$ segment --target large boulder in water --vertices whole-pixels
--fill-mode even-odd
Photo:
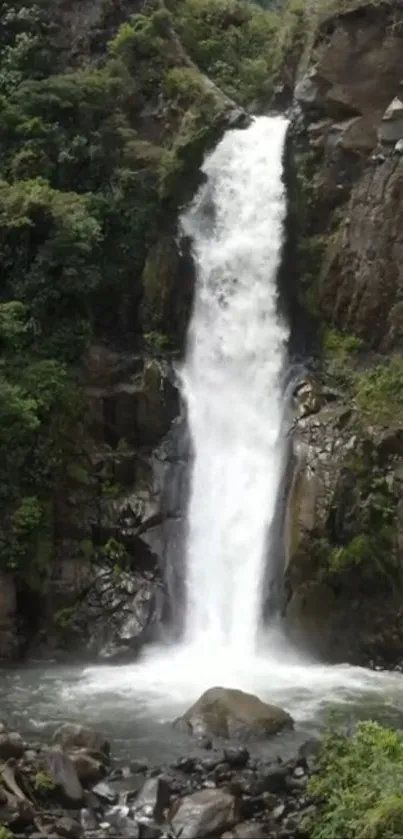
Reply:
[[[204,735],[226,738],[238,738],[244,740],[258,739],[270,736],[284,729],[289,729],[293,727],[293,720],[287,712],[277,706],[265,703],[256,696],[239,690],[220,687],[215,687],[206,691],[188,711],[174,722],[174,726],[197,736]]]

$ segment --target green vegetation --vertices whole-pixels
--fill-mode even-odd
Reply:
[[[171,306],[177,269],[175,230],[178,209],[194,191],[203,154],[221,135],[231,102],[268,104],[285,53],[295,48],[302,31],[303,3],[291,0],[284,11],[268,11],[253,3],[230,0],[170,0],[169,9],[160,2],[110,28],[110,23],[98,24],[94,54],[74,57],[74,66],[70,66],[66,34],[51,0],[4,0],[0,15],[0,565],[40,589],[46,585],[48,567],[56,548],[60,502],[67,485],[91,486],[91,477],[83,453],[87,414],[81,374],[83,358],[92,341],[122,342],[136,350],[157,353],[178,348],[186,305]],[[114,496],[118,491],[113,482],[104,486],[105,494]],[[167,248],[158,246],[165,236],[173,244]]]
[[[36,791],[43,792],[49,792],[55,789],[55,785],[52,779],[49,774],[45,772],[40,771],[36,773],[34,780],[34,787]]]
[[[381,726],[374,722],[361,722],[351,739],[339,733],[331,733],[324,740],[319,763],[319,773],[311,779],[309,792],[318,799],[318,814],[309,826],[309,835],[314,839],[382,839],[399,839],[403,833],[403,741],[401,733]]]
[[[0,839],[13,839],[13,835],[5,826],[0,824]]]
[[[304,15],[304,4],[295,0],[289,4],[283,13],[263,10],[253,3],[230,0],[186,0],[176,5],[176,17],[179,34],[186,49],[201,69],[233,99],[247,105],[253,102],[263,103],[268,101],[285,54],[294,45],[296,37],[300,38]]]
[[[355,378],[355,395],[359,410],[374,424],[401,424],[403,416],[403,358],[397,355],[363,373],[358,373]]]

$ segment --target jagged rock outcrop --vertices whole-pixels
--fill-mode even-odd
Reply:
[[[403,430],[363,424],[356,406],[330,393],[321,408],[297,419],[294,428],[294,480],[289,494],[286,533],[288,560],[286,571],[287,602],[284,611],[288,631],[294,642],[333,661],[349,660],[358,663],[382,663],[394,666],[402,661],[403,635],[399,621],[403,613],[402,516],[400,499],[402,491],[403,463]]]

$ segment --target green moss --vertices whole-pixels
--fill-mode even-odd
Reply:
[[[55,789],[55,785],[50,775],[45,772],[40,771],[35,774],[34,780],[34,787],[36,791],[43,792],[49,792]]]
[[[395,355],[384,363],[376,366],[368,371],[360,373],[355,376],[355,398],[360,412],[374,424],[390,424],[394,425],[401,424],[403,417],[403,357]]]
[[[360,723],[351,739],[341,734],[333,733],[324,738],[319,761],[319,773],[310,780],[309,793],[317,799],[318,805],[317,815],[306,827],[312,839],[337,839],[343,837],[354,839],[399,839],[403,834],[403,743],[401,733],[381,726],[374,722],[368,721]]]
[[[53,621],[54,625],[60,628],[67,628],[71,626],[74,615],[74,607],[66,607],[55,612],[53,616]]]

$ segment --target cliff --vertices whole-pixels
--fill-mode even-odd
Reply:
[[[402,372],[400,311],[402,288],[401,234],[403,215],[402,166],[403,113],[400,63],[403,56],[403,12],[398,3],[358,3],[324,16],[317,29],[308,66],[295,88],[294,148],[298,165],[296,199],[299,227],[300,293],[304,306],[311,311],[319,327],[321,354],[312,363],[308,382],[297,393],[294,431],[295,477],[289,501],[287,599],[286,613],[292,636],[328,658],[394,666],[400,664],[402,647],[401,618],[403,601],[401,556],[402,536],[401,504],[402,456]]]

